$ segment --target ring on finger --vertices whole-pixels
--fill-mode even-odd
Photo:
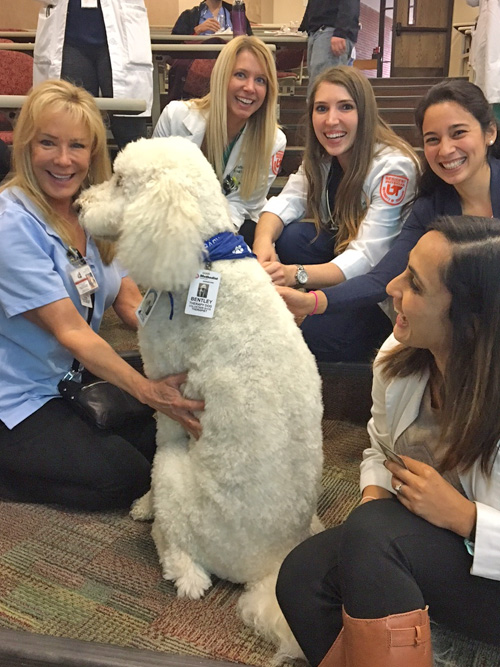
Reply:
[[[401,481],[395,488],[395,490],[396,494],[400,494],[401,490],[403,486],[403,484]]]

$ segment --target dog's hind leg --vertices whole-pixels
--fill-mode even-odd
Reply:
[[[211,587],[212,583],[210,576],[203,567],[193,561],[193,559],[184,551],[176,547],[172,547],[168,545],[156,520],[152,527],[152,536],[156,546],[162,568],[163,576],[166,580],[173,581],[177,589],[178,596],[193,599],[198,599],[202,597],[206,591]]]
[[[274,643],[278,648],[271,665],[276,666],[297,658],[305,658],[284,617],[277,600],[275,591],[278,567],[275,572],[266,576],[260,581],[246,584],[245,589],[238,601],[238,608],[243,622],[261,636]]]
[[[146,494],[134,501],[130,513],[131,518],[137,521],[146,521],[154,519],[154,514],[151,489]]]

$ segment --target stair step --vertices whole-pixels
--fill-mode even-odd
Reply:
[[[269,197],[278,195],[286,184],[288,180],[288,176],[283,176],[279,175],[275,180],[269,191]]]
[[[377,104],[379,108],[408,108],[415,109],[421,98],[419,95],[413,95],[411,96],[407,95],[403,96],[397,95],[378,95],[377,91],[375,91],[376,95]]]
[[[403,85],[422,85],[431,86],[447,78],[448,77],[427,77],[390,77],[370,78],[370,82],[374,87],[390,85],[398,86]],[[467,78],[465,77],[455,77],[458,78]]]
[[[287,145],[283,159],[281,167],[280,176],[288,176],[291,174],[296,172],[301,163],[303,154],[304,148],[303,146],[299,146]]]
[[[414,108],[383,108],[379,106],[378,110],[381,118],[390,125],[399,124],[414,124]]]
[[[428,91],[431,86],[430,85],[416,84],[414,85],[380,85],[374,88],[375,96],[378,100],[378,96],[416,96],[420,98]]]

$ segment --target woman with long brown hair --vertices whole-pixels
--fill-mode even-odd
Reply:
[[[439,218],[411,251],[406,270],[387,285],[387,293],[393,297],[397,317],[392,336],[383,345],[374,363],[372,418],[367,426],[372,446],[364,451],[361,471],[362,501],[342,525],[306,540],[288,556],[282,567],[277,586],[278,599],[288,622],[312,666],[401,667],[432,667],[429,617],[470,637],[500,646],[498,630],[500,618],[500,344],[500,220],[488,217],[459,216]]]
[[[401,229],[408,204],[414,199],[419,161],[410,146],[393,132],[378,115],[373,89],[366,77],[353,68],[341,66],[328,69],[316,79],[309,101],[305,155],[299,171],[291,177],[280,195],[270,200],[263,210],[257,226],[254,250],[276,285],[307,288],[311,299],[323,298],[314,290],[337,284],[367,273],[388,251]],[[367,359],[387,334],[389,323],[382,310],[376,304],[338,318],[330,324],[326,343],[313,334],[305,339],[318,359],[331,361],[354,361]],[[307,211],[314,220],[314,225],[301,220]],[[321,304],[315,300],[314,313]]]

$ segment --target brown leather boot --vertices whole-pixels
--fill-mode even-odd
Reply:
[[[379,619],[357,619],[350,617],[343,609],[343,619],[344,627],[329,651],[322,661],[319,667],[432,667],[433,663],[431,641],[430,623],[427,608],[425,609],[394,615]]]
[[[342,628],[334,643],[329,650],[318,667],[347,667],[345,652],[344,635],[344,628]]]
[[[343,610],[344,634],[343,638],[346,660],[341,665],[347,667],[432,667],[433,663],[430,624],[427,607],[424,609],[398,614],[379,619],[356,619],[351,617]]]

